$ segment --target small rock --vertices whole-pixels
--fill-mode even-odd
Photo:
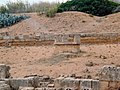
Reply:
[[[107,59],[107,57],[102,55],[100,55],[99,58],[103,59]]]
[[[85,65],[90,67],[94,65],[93,62],[89,62],[89,60]]]

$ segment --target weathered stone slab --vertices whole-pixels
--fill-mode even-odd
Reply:
[[[10,36],[3,36],[3,39],[6,40],[10,40]]]
[[[117,67],[116,74],[117,78],[115,79],[118,81],[120,81],[120,67]]]
[[[46,90],[46,88],[35,88],[35,90]]]
[[[52,82],[52,81],[49,76],[43,76],[39,77],[40,76],[36,77],[35,77],[34,81],[35,79],[35,86],[38,87],[47,87],[50,82]]]
[[[3,38],[2,34],[1,36],[0,34],[0,40],[4,39]]]
[[[105,65],[107,66],[103,66],[99,74],[100,80],[107,81],[119,81],[120,79],[119,80],[120,75],[120,71],[119,68],[113,65],[109,66],[111,65]]]
[[[75,34],[74,39],[75,44],[80,44],[80,35],[76,35]]]
[[[19,89],[19,87],[34,87],[34,77],[29,77],[27,78],[14,78],[9,80],[10,82],[10,86],[13,87],[11,88],[16,90]]]
[[[9,78],[10,76],[10,72],[9,74],[10,67],[6,65],[2,64],[0,64],[0,78]]]
[[[6,84],[0,84],[0,90],[11,90],[10,86]]]
[[[69,38],[69,35],[63,35],[62,37],[62,41],[63,43],[67,43]]]
[[[92,90],[100,90],[100,81],[98,80],[92,80]]]
[[[19,89],[17,90],[34,90],[34,87],[19,87]]]
[[[80,90],[100,90],[99,86],[100,88],[100,82],[98,80],[86,79],[81,79],[80,86]]]
[[[66,78],[60,77],[56,79],[55,82],[55,87],[56,89],[65,88],[72,88],[72,90],[78,89],[80,86],[80,79],[75,79],[70,77]]]
[[[29,35],[23,35],[24,40],[29,40],[30,39]]]
[[[14,37],[16,38],[14,39],[24,41],[24,36],[23,35],[19,35]]]

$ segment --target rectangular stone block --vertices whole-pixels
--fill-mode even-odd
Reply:
[[[35,88],[35,90],[47,90],[44,88]]]
[[[112,65],[112,66],[107,65],[103,67],[102,68],[99,74],[100,80],[107,81],[116,81],[120,79],[118,79],[119,77],[119,68],[117,71],[117,67]]]
[[[12,90],[9,85],[5,84],[0,84],[0,90]]]
[[[19,87],[19,89],[17,90],[34,90],[34,87]]]
[[[75,44],[80,44],[80,35],[76,35],[75,34],[74,39]]]
[[[116,74],[117,78],[115,79],[120,82],[120,67],[117,67]]]
[[[62,37],[62,41],[63,43],[67,43],[69,38],[69,35],[63,35]]]
[[[9,80],[10,84],[10,86],[13,87],[11,88],[16,90],[19,89],[19,87],[34,87],[34,77],[30,77],[28,78],[14,78]]]
[[[99,80],[86,79],[81,79],[80,86],[80,90],[100,90],[100,84]]]
[[[82,79],[80,83],[80,86],[81,90],[90,89],[92,89],[92,86],[91,88],[92,84],[91,81],[92,83],[92,79]]]
[[[92,80],[92,90],[100,90],[100,81],[98,80]]]
[[[67,88],[65,89],[69,88],[72,88],[72,90],[78,90],[80,86],[80,79],[76,79],[68,77],[69,78],[65,78],[61,77],[55,80],[55,88],[58,89],[62,88],[64,89]]]
[[[24,36],[22,35],[18,35],[20,36],[16,36],[15,39],[23,41],[24,40]]]
[[[10,40],[10,36],[3,36],[3,39],[6,40]]]
[[[0,40],[4,39],[3,38],[2,34],[1,36],[0,34]]]
[[[0,64],[0,78],[9,78],[10,76],[10,72],[9,74],[10,67],[6,65],[2,64]]]
[[[55,42],[56,43],[61,43],[62,41],[62,35],[58,35],[57,37],[56,35]]]
[[[46,76],[38,76],[34,77],[35,85],[35,87],[47,87],[48,85],[48,83],[49,85],[51,81],[51,83],[54,82],[49,76],[45,75]]]

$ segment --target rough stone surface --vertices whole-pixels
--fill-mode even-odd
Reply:
[[[34,87],[19,87],[19,89],[17,90],[34,90]]]
[[[69,88],[78,89],[80,85],[80,79],[75,79],[70,77],[66,78],[62,77],[60,77],[56,79],[55,82],[55,88],[60,89],[60,88],[64,89],[65,88]]]
[[[10,76],[10,72],[9,74],[10,67],[3,64],[0,64],[0,78],[9,78]]]
[[[80,83],[80,90],[100,90],[100,84],[98,80],[86,79],[82,79]]]
[[[101,70],[99,74],[100,80],[107,81],[120,81],[120,67],[113,66],[109,65],[105,65],[107,66],[104,66]]]
[[[16,90],[20,88],[18,87],[33,87],[34,85],[34,78],[32,77],[28,77],[30,78],[16,78],[10,79],[10,86],[13,87],[11,88]]]
[[[10,86],[6,84],[2,83],[0,83],[0,90],[11,90]]]

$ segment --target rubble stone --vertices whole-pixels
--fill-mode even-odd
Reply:
[[[19,87],[34,87],[34,77],[29,77],[27,78],[14,78],[9,80],[10,82],[10,86],[13,87],[11,88],[16,90],[19,89]]]
[[[17,90],[34,90],[34,87],[19,87],[19,89]]]
[[[10,72],[9,74],[10,67],[3,64],[0,64],[0,78],[9,78],[10,76]]]

